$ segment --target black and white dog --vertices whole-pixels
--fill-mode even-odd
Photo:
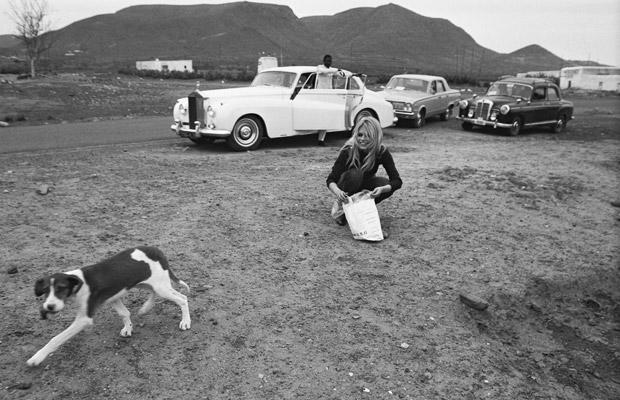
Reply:
[[[26,362],[28,366],[37,366],[51,353],[86,327],[93,324],[93,315],[102,304],[110,304],[121,317],[124,325],[119,334],[125,338],[132,335],[132,325],[129,311],[122,302],[122,298],[132,287],[143,287],[151,290],[151,294],[140,309],[139,314],[147,313],[154,305],[155,294],[170,300],[181,306],[182,316],[179,326],[181,330],[190,329],[191,323],[187,298],[172,287],[171,280],[189,290],[189,286],[174,275],[164,254],[158,248],[142,246],[125,250],[99,263],[63,273],[56,273],[48,277],[37,280],[35,284],[35,296],[46,296],[40,310],[42,320],[46,318],[48,313],[55,313],[64,309],[67,298],[74,296],[79,308],[75,319],[69,327],[53,338]]]

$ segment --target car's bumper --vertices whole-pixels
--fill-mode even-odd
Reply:
[[[401,119],[416,119],[419,117],[418,113],[413,113],[399,112],[395,112],[395,114],[396,118]]]
[[[203,137],[224,138],[230,136],[231,132],[227,130],[217,130],[213,129],[203,128],[190,129],[187,125],[183,125],[182,121],[175,121],[171,128],[178,136],[186,138],[198,138]]]
[[[469,123],[475,126],[490,126],[494,128],[510,128],[512,124],[506,123],[501,123],[497,121],[492,121],[476,118],[470,118],[457,116],[456,118],[461,121]]]

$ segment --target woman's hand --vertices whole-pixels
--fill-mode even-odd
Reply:
[[[338,187],[336,183],[332,182],[331,184],[330,182],[329,188],[339,201],[343,202],[346,201],[347,197],[348,197],[347,193],[343,191]]]
[[[335,191],[334,189],[334,194],[335,194],[337,199],[342,202],[345,202],[348,196],[346,192],[343,191],[338,188],[337,187]]]
[[[370,197],[372,198],[376,198],[377,197],[383,193],[387,193],[391,191],[391,186],[389,185],[385,185],[387,186],[381,186],[377,187],[370,193]]]

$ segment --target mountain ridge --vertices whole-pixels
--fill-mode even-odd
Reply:
[[[114,13],[96,15],[73,23],[49,34],[54,36],[55,46],[46,54],[54,64],[67,67],[100,68],[134,65],[135,61],[154,59],[192,59],[198,68],[236,67],[240,69],[255,69],[257,58],[264,54],[278,56],[285,65],[319,64],[324,54],[332,54],[336,65],[350,70],[378,75],[406,72],[415,73],[431,73],[454,76],[496,76],[532,70],[550,70],[573,65],[535,43],[505,54],[483,47],[463,29],[446,19],[426,17],[401,6],[391,3],[375,7],[357,7],[332,15],[321,15],[298,18],[288,6],[244,1],[218,4],[178,5],[136,5],[124,8]],[[13,55],[17,48],[4,43],[10,43],[0,35],[0,55]]]

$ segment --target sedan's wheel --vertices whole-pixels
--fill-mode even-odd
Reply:
[[[424,112],[420,112],[413,121],[414,128],[421,128],[424,126],[425,122],[425,114]]]
[[[468,131],[472,131],[473,129],[473,125],[471,123],[467,122],[463,122],[462,125],[461,124],[463,130]]]
[[[453,111],[453,107],[451,106],[450,106],[440,115],[440,119],[443,121],[445,121],[449,120],[452,116]]]
[[[563,115],[561,115],[556,122],[555,125],[552,126],[552,129],[553,133],[560,133],[565,129],[566,125],[566,117]]]
[[[518,136],[521,131],[522,127],[522,123],[520,118],[519,117],[515,117],[512,121],[511,126],[509,129],[509,134],[512,136]]]
[[[263,138],[264,130],[261,122],[255,117],[251,116],[247,116],[239,119],[235,125],[231,134],[227,139],[227,143],[233,150],[238,151],[253,150],[258,148]]]
[[[362,110],[356,115],[355,120],[355,124],[356,126],[360,119],[367,117],[373,117],[374,119],[374,115],[368,110]]]

